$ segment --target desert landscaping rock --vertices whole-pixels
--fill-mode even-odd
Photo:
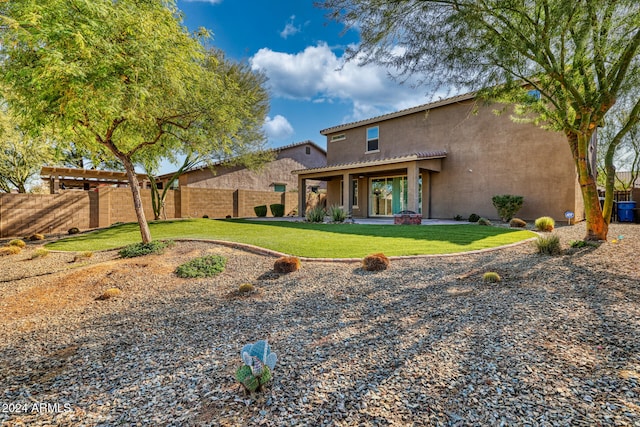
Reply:
[[[272,274],[275,258],[202,242],[179,242],[163,255],[119,260],[116,251],[99,252],[84,261],[73,262],[74,254],[53,252],[47,257],[30,260],[30,246],[21,254],[3,258],[0,273],[0,422],[2,426],[166,426],[464,426],[468,425],[577,426],[640,426],[640,225],[613,224],[609,235],[623,240],[571,251],[556,257],[537,255],[531,243],[489,252],[450,257],[394,260],[387,271],[365,272],[358,263],[305,262],[301,270],[285,275]],[[246,395],[234,379],[242,345],[266,338],[279,358],[273,381],[262,394]],[[227,257],[226,271],[207,279],[178,279],[175,268],[189,259],[209,254]],[[584,235],[584,225],[558,228],[563,247]],[[106,302],[94,298],[110,288],[119,288],[123,294]],[[237,290],[242,283],[253,283],[259,291],[239,298]],[[483,283],[482,274],[495,270],[503,280],[499,283]]]

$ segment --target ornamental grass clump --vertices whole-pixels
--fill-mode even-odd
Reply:
[[[306,221],[313,223],[319,223],[324,222],[324,219],[326,214],[326,210],[321,206],[317,206],[308,210],[306,214]]]
[[[342,207],[335,205],[333,205],[328,208],[328,212],[327,212],[333,222],[344,222],[347,217],[347,213]]]
[[[164,240],[159,240],[146,243],[140,242],[126,246],[119,251],[120,257],[125,258],[130,258],[148,255],[153,254],[162,254],[166,248],[170,247],[175,243],[170,240],[162,241]]]
[[[10,241],[9,241],[8,245],[11,246],[20,247],[18,248],[23,248],[27,245],[26,244],[23,240],[19,239],[14,239]]]
[[[188,262],[177,267],[176,272],[177,275],[182,278],[193,278],[212,277],[225,270],[226,262],[226,258],[219,255],[207,255],[202,257],[196,258]]]
[[[512,218],[510,222],[510,227],[517,228],[525,228],[527,224],[526,221],[523,220],[518,218]]]
[[[477,224],[483,226],[490,226],[492,225],[491,221],[486,218],[482,217],[478,219]]]
[[[286,256],[277,259],[274,264],[274,270],[276,273],[285,274],[297,271],[301,268],[301,264],[299,258],[291,256]]]
[[[36,234],[32,234],[29,238],[30,241],[37,241],[44,240],[44,235],[39,233],[34,233]]]
[[[497,283],[501,281],[501,278],[498,273],[494,272],[487,272],[483,274],[483,281],[489,283]]]
[[[539,254],[550,255],[557,255],[561,253],[560,239],[557,235],[553,234],[548,236],[539,236],[535,242],[536,247]]]
[[[546,232],[550,232],[554,230],[555,222],[552,217],[544,216],[546,217],[541,217],[537,219],[536,219],[534,224],[536,229],[539,231]]]
[[[244,283],[240,285],[238,289],[238,292],[242,294],[246,294],[251,293],[255,291],[255,287],[253,284],[249,283]]]
[[[385,270],[390,266],[390,262],[388,257],[382,253],[376,253],[367,256],[363,259],[362,264],[363,269],[370,271],[381,271]]]
[[[8,246],[4,247],[0,247],[0,256],[16,255],[17,254],[21,253],[22,249],[20,247],[16,246]]]
[[[44,248],[39,248],[35,250],[34,250],[31,255],[31,259],[42,258],[43,258],[49,255],[50,251]]]

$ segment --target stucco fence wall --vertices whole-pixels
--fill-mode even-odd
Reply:
[[[135,222],[136,218],[130,189],[104,187],[93,191],[63,191],[58,194],[35,195],[31,194],[0,194],[0,238],[19,236],[23,237],[36,233],[64,233],[74,226],[82,230],[90,228],[105,227],[117,222]],[[170,190],[167,195],[165,205],[165,214],[167,219],[178,218],[200,218],[206,215],[210,218],[223,218],[229,215],[233,217],[255,217],[254,206],[283,203],[287,214],[297,207],[298,193],[282,193],[247,190],[233,190],[184,187],[179,190]],[[148,220],[153,220],[150,190],[141,190],[144,210]],[[272,216],[269,208],[267,216]]]

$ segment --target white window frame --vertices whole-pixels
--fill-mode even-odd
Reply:
[[[377,153],[381,151],[379,149],[380,143],[379,126],[373,126],[375,127],[370,127],[366,129],[366,141],[365,154]],[[370,150],[369,143],[372,141],[376,141],[377,148]],[[376,137],[372,139],[369,135],[369,132],[375,130],[376,132]]]

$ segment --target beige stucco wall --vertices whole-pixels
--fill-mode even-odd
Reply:
[[[448,153],[442,164],[441,172],[431,172],[431,218],[451,218],[457,215],[467,216],[472,213],[494,219],[498,217],[491,201],[492,196],[499,194],[524,195],[524,205],[518,216],[525,219],[534,219],[545,214],[563,220],[565,210],[574,210],[579,217],[581,213],[581,197],[576,197],[576,177],[574,165],[567,141],[562,134],[543,130],[533,125],[512,122],[509,111],[497,116],[492,110],[500,107],[480,106],[475,113],[473,101],[464,101],[430,110],[379,122],[379,153],[366,154],[366,129],[375,125],[368,125],[327,135],[327,163],[334,164],[390,158],[417,152],[444,150]],[[331,136],[343,133],[347,136],[344,141],[331,142]],[[428,201],[423,199],[423,212]]]
[[[324,153],[311,144],[306,144],[285,149],[279,152],[276,159],[264,165],[262,169],[252,171],[241,166],[231,167],[219,167],[212,170],[208,168],[187,172],[180,177],[180,186],[207,188],[256,190],[263,191],[274,191],[273,183],[286,184],[286,191],[297,190],[298,183],[297,178],[291,171],[300,169],[318,167],[326,165],[326,158]],[[310,153],[306,155],[306,147],[310,147]]]

